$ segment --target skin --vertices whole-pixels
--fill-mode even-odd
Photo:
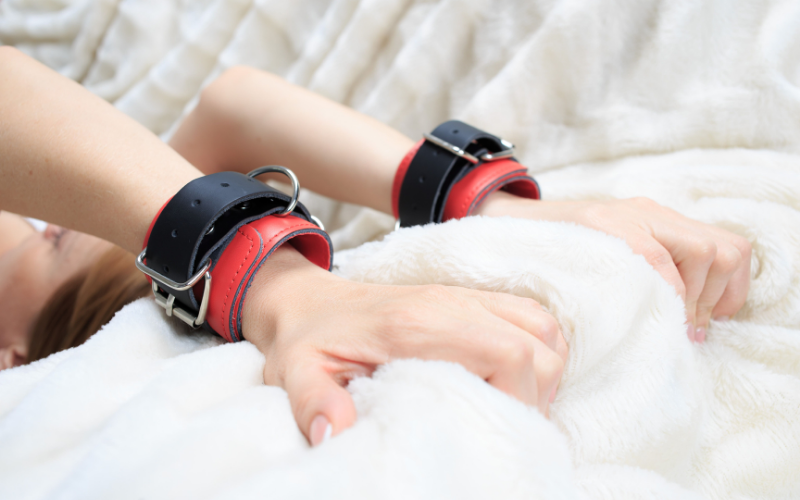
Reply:
[[[390,214],[391,187],[397,165],[414,142],[386,125],[272,75],[248,67],[236,67],[229,70],[204,90],[199,103],[172,138],[171,145],[187,159],[206,172],[234,169],[245,172],[264,164],[265,160],[291,166],[304,186],[332,198],[368,206]],[[503,192],[491,194],[477,210],[477,215],[508,216],[538,220],[569,221],[602,231],[625,240],[635,253],[642,254],[685,301],[688,333],[690,340],[703,341],[710,318],[725,319],[734,315],[744,305],[749,287],[751,247],[745,237],[689,219],[646,198],[604,201],[555,201],[522,199]]]
[[[243,333],[267,358],[264,381],[287,389],[298,426],[313,444],[352,425],[356,417],[352,400],[343,386],[353,375],[370,373],[377,364],[401,358],[443,359],[460,363],[502,391],[546,413],[561,376],[566,349],[556,321],[533,300],[502,294],[439,286],[385,286],[356,283],[336,277],[311,264],[288,245],[275,252],[256,275],[243,309]],[[148,225],[164,202],[188,182],[204,174],[143,127],[86,90],[13,49],[0,46],[0,209],[46,220],[101,238],[134,253],[140,250]]]
[[[83,89],[12,50],[0,47],[0,85],[0,116],[11,117],[0,123],[0,201],[2,208],[57,222],[98,236],[136,253],[149,223],[163,201],[196,176],[223,170],[247,171],[267,163],[291,166],[304,186],[327,196],[391,213],[390,194],[395,168],[414,141],[378,122],[268,74],[247,68],[232,68],[204,91],[197,107],[182,124],[168,147],[140,126]],[[344,385],[354,376],[368,375],[381,363],[400,358],[444,359],[460,363],[499,389],[545,412],[555,393],[566,355],[566,344],[555,320],[531,299],[443,286],[403,287],[351,283],[315,267],[288,246],[277,251],[257,275],[243,310],[244,335],[266,356],[264,383],[286,388],[299,426],[313,444],[352,425],[357,415]],[[749,284],[750,246],[743,238],[689,219],[645,199],[598,202],[555,202],[524,200],[501,192],[492,195],[477,211],[483,215],[571,221],[623,238],[635,252],[642,254],[686,300],[689,338],[702,341],[709,317],[735,314],[744,302]]]
[[[71,277],[87,267],[109,247],[108,243],[100,239],[53,225],[48,225],[44,232],[39,233],[23,219],[13,214],[2,212],[0,216],[0,275],[0,303],[5,311],[14,314],[3,314],[4,319],[0,324],[0,370],[24,364],[27,355],[28,337],[36,319],[52,292]]]

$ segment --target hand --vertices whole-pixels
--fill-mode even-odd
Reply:
[[[603,201],[566,201],[560,202],[527,200],[502,192],[495,192],[477,209],[480,215],[497,216],[505,215],[538,220],[569,221],[624,239],[634,252],[643,256],[682,297],[686,305],[689,339],[703,342],[710,318],[726,319],[736,314],[746,301],[750,276],[751,245],[747,239],[722,229],[692,220],[647,198]]]
[[[394,286],[357,283],[340,278],[311,264],[287,245],[274,253],[256,277],[244,305],[243,326],[245,338],[256,345],[266,357],[264,380],[266,384],[283,387],[287,391],[298,426],[313,445],[319,444],[326,436],[340,432],[354,423],[357,414],[350,395],[344,388],[353,377],[370,375],[379,365],[395,359],[410,358],[445,360],[459,363],[497,388],[546,414],[557,389],[567,352],[567,346],[555,320],[533,300],[500,293],[482,292],[438,285],[420,286]]]

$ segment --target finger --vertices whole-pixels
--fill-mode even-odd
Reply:
[[[716,319],[722,317],[732,317],[745,305],[750,284],[750,276],[752,252],[752,248],[750,242],[745,238],[721,229],[715,228],[722,233],[723,237],[738,250],[741,256],[741,262],[731,277],[725,290],[722,296],[712,310],[711,316]]]
[[[287,392],[297,424],[312,446],[317,446],[330,437],[351,426],[356,421],[356,411],[350,393],[332,377],[330,367],[326,368],[324,359],[313,362],[297,365],[287,373],[284,382],[284,387]]]
[[[507,347],[494,364],[496,369],[485,379],[489,384],[505,393],[513,396],[526,404],[539,407],[540,411],[544,411],[540,404],[540,396],[534,361],[535,352],[534,343],[538,342],[540,346],[545,347],[539,340],[529,336],[528,341],[512,342],[506,342]]]
[[[539,394],[535,375],[533,354],[537,344],[543,349],[548,348],[533,335],[488,310],[476,297],[479,293],[454,287],[427,286],[416,294],[415,300],[422,298],[422,302],[410,310],[403,308],[397,313],[386,314],[383,330],[394,333],[386,338],[388,343],[379,347],[379,351],[389,351],[391,359],[411,357],[456,362],[502,391],[529,405],[539,406]],[[564,362],[556,355],[562,366]]]
[[[409,327],[391,347],[391,359],[412,358],[449,361],[460,364],[498,389],[531,406],[538,405],[538,394],[533,366],[533,355],[536,342],[546,348],[540,341],[525,331],[483,308],[479,302],[471,299],[459,305],[454,314],[446,314],[451,311],[431,310],[429,315],[423,307],[405,316],[405,328]],[[470,313],[466,319],[455,319],[466,312]],[[419,314],[426,312],[420,318],[414,313]],[[462,299],[470,294],[462,294]]]
[[[455,323],[451,324],[452,328],[447,333],[430,337],[427,345],[417,347],[414,352],[399,352],[400,357],[416,357],[424,359],[452,361],[461,364],[467,369],[485,380],[498,389],[531,406],[537,406],[539,398],[534,363],[534,350],[537,344],[545,348],[543,343],[523,330],[495,316],[491,316],[478,321],[459,325]]]
[[[517,347],[512,356],[506,355],[506,359],[519,366],[519,370],[499,369],[487,378],[487,382],[507,394],[522,394],[527,396],[522,402],[537,407],[542,414],[548,415],[549,405],[560,381],[564,366],[562,358],[553,350],[549,348],[537,338],[528,336],[528,342],[523,343],[526,347]]]
[[[543,311],[541,305],[534,299],[516,296],[504,293],[482,292],[474,291],[476,299],[490,312],[529,333],[544,343],[547,347],[556,352],[566,361],[568,350],[567,345],[560,328],[557,322],[553,316]]]
[[[481,292],[476,298],[493,314],[513,324],[534,337],[534,357],[533,362],[536,375],[538,409],[547,416],[549,405],[554,399],[568,354],[568,347],[558,324],[553,316],[543,311],[540,304],[535,300],[502,293]]]
[[[698,341],[703,341],[705,336],[705,330],[711,317],[712,311],[724,293],[733,274],[740,266],[742,257],[738,249],[724,241],[718,240],[716,257],[708,272],[705,286],[697,302],[696,319],[696,324],[698,335]]]
[[[560,383],[564,367],[564,362],[560,356],[554,351],[543,345],[534,347],[534,367],[536,375],[538,394],[538,405],[539,409],[545,416],[549,417],[549,405],[555,397],[556,392]]]
[[[672,257],[683,281],[686,291],[685,301],[690,338],[696,341],[696,329],[697,303],[704,288],[709,271],[716,257],[717,251],[716,241],[711,237],[699,232],[693,227],[686,225],[682,221],[676,222],[671,220],[666,223],[657,223],[652,226],[654,238],[665,247]],[[695,332],[690,331],[694,328]]]
[[[671,254],[662,244],[649,234],[643,232],[635,236],[630,236],[626,239],[626,243],[637,253],[645,257],[646,261],[661,275],[664,280],[674,288],[677,294],[685,303],[686,297],[686,288],[682,277],[675,263]]]

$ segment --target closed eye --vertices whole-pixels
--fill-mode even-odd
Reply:
[[[46,229],[43,234],[46,239],[52,243],[55,249],[60,250],[61,242],[64,236],[67,232],[69,231],[65,229],[58,226],[53,225],[49,225]]]

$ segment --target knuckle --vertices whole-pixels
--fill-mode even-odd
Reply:
[[[674,262],[672,256],[662,245],[653,244],[651,245],[647,245],[643,250],[643,255],[649,264],[656,268],[659,268],[670,265]]]
[[[728,274],[736,270],[742,262],[742,256],[739,250],[734,245],[725,245],[719,247],[715,259],[715,266],[722,272]]]
[[[542,316],[539,320],[538,328],[541,335],[543,339],[551,340],[555,340],[560,333],[560,329],[558,323],[554,317],[548,314]]]
[[[537,363],[537,376],[542,377],[543,381],[549,384],[557,381],[560,379],[564,369],[564,360],[553,351],[548,350],[540,353]]]
[[[522,339],[516,338],[509,338],[497,344],[497,349],[498,361],[504,365],[519,369],[529,363],[533,360],[534,352],[532,346],[527,342]]]
[[[752,252],[752,246],[750,242],[747,238],[737,235],[730,241],[736,249],[740,252],[741,258],[749,260]]]
[[[527,298],[523,297],[521,298],[523,306],[526,307],[537,310],[542,310],[542,308],[541,304],[537,301],[531,298]]]
[[[716,258],[718,249],[717,244],[710,238],[708,239],[700,239],[693,244],[693,252],[696,257],[704,261],[712,261]]]

